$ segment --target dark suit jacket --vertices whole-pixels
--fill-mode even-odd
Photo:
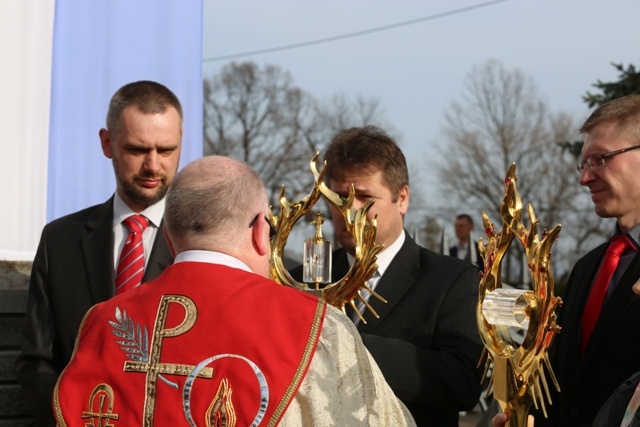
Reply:
[[[600,409],[597,416],[591,427],[601,427],[620,426],[630,401],[640,381],[640,371],[638,371],[617,388],[607,401]],[[629,427],[640,427],[640,418],[637,410],[635,416]]]
[[[21,353],[16,363],[16,373],[39,426],[55,425],[51,404],[53,390],[58,377],[71,358],[78,329],[87,310],[96,303],[109,299],[115,294],[113,235],[112,229],[113,213],[113,197],[105,203],[88,208],[53,221],[44,227],[33,264],[23,333]],[[159,229],[145,273],[144,281],[153,279],[173,261],[163,234]]]
[[[576,263],[568,282],[567,289],[563,299],[564,303],[559,315],[559,323],[563,329],[558,335],[551,351],[552,366],[560,384],[561,390],[559,397],[555,396],[551,410],[552,415],[548,425],[559,426],[590,426],[599,409],[617,387],[640,368],[640,297],[633,293],[632,286],[640,277],[640,253],[636,256],[603,307],[583,356],[579,357],[580,329],[582,314],[592,282],[608,244],[605,243],[590,252]],[[536,425],[543,424],[541,417],[536,417]]]
[[[477,261],[475,265],[479,268],[482,268],[482,259],[480,256],[477,242],[474,242],[474,244],[472,247],[476,254],[476,259]],[[457,253],[458,249],[457,245],[456,245],[449,247],[449,255],[455,257],[457,257]],[[469,251],[468,250],[464,260],[470,262],[471,260],[471,256]]]
[[[472,409],[479,400],[481,371],[476,368],[482,349],[475,318],[475,312],[478,299],[478,270],[470,264],[451,257],[439,255],[419,246],[405,232],[406,240],[377,285],[376,292],[388,300],[387,305],[372,297],[369,301],[381,318],[375,319],[371,313],[365,312],[366,325],[361,322],[358,326],[365,344],[379,366],[385,378],[395,393],[410,410],[419,426],[458,426],[458,411]],[[340,249],[333,253],[333,282],[346,274],[349,268],[346,252]],[[299,268],[292,272],[294,279],[302,276]]]

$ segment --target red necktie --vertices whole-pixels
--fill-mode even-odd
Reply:
[[[133,215],[126,218],[123,222],[129,233],[120,255],[116,277],[116,295],[133,288],[141,283],[144,273],[145,261],[142,234],[149,224],[149,220],[145,217],[141,215]]]
[[[625,252],[634,248],[626,237],[622,235],[618,235],[613,238],[608,247],[601,265],[596,276],[592,289],[590,293],[582,316],[581,337],[581,352],[583,352],[600,314],[605,298],[606,292],[612,277],[618,265],[621,255]]]

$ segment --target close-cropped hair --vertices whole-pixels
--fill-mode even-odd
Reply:
[[[409,184],[408,170],[405,157],[396,142],[386,133],[378,127],[369,125],[362,127],[353,127],[339,131],[333,137],[324,157],[327,164],[325,174],[329,179],[340,180],[346,171],[362,171],[369,173],[382,172],[384,182],[394,196],[394,201],[403,188]]]
[[[471,225],[474,225],[474,222],[470,215],[466,214],[461,214],[457,215],[456,219],[464,219],[468,220]]]
[[[164,217],[166,227],[171,236],[186,239],[196,236],[212,236],[217,241],[222,242],[226,239],[235,237],[240,229],[248,226],[252,216],[266,209],[266,195],[262,181],[255,171],[247,165],[239,163],[235,166],[222,168],[216,170],[208,169],[202,173],[184,175],[185,170],[178,173],[174,179],[167,194]]]
[[[121,115],[124,109],[133,106],[144,114],[155,114],[164,113],[169,106],[175,108],[179,115],[181,123],[183,122],[183,112],[181,104],[179,100],[175,94],[165,86],[159,83],[151,81],[139,81],[128,83],[117,90],[110,100],[106,121],[107,130],[112,133],[118,133]]]
[[[593,112],[585,122],[580,129],[580,133],[589,133],[598,126],[602,124],[613,124],[619,127],[636,143],[640,143],[640,95],[630,95],[612,100],[602,105],[595,110]]]

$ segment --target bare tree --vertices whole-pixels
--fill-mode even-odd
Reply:
[[[251,164],[263,178],[269,189],[273,203],[283,183],[294,193],[303,190],[312,179],[306,165],[312,156],[315,148],[307,145],[303,133],[306,123],[313,119],[313,99],[302,90],[294,86],[290,74],[275,66],[268,65],[261,69],[255,63],[248,62],[239,64],[233,63],[224,67],[219,75],[204,81],[204,123],[205,155],[216,154],[231,156]]]
[[[230,63],[210,80],[204,80],[204,155],[217,154],[230,156],[248,162],[260,173],[270,192],[270,200],[275,204],[282,185],[286,186],[288,195],[297,196],[309,191],[312,177],[307,165],[314,154],[325,147],[334,133],[343,128],[371,124],[385,127],[388,132],[391,127],[384,118],[384,111],[378,99],[359,97],[352,101],[343,94],[335,95],[322,103],[293,84],[293,79],[289,73],[274,65],[267,65],[261,68],[254,62]]]
[[[477,207],[478,212],[485,211],[493,221],[499,222],[499,205],[504,194],[504,175],[512,163],[517,163],[518,188],[525,204],[532,203],[542,226],[551,227],[561,222],[564,226],[560,241],[555,247],[555,260],[566,269],[574,251],[585,241],[601,231],[601,227],[586,229],[579,225],[588,219],[585,214],[590,208],[587,195],[580,187],[575,166],[575,158],[557,142],[574,138],[577,127],[569,115],[561,113],[552,114],[538,94],[534,82],[517,69],[509,70],[496,60],[490,60],[480,67],[475,67],[467,78],[463,102],[454,102],[446,113],[443,130],[446,140],[443,161],[437,167],[442,189],[455,204]],[[506,280],[518,274],[519,262],[514,262],[513,267],[507,267]],[[521,250],[515,244],[516,248],[513,258],[521,259]],[[589,218],[595,217],[591,208]]]
[[[396,133],[392,125],[388,122],[384,116],[385,112],[378,98],[366,98],[362,96],[358,96],[354,101],[350,100],[342,93],[334,95],[324,102],[318,102],[316,112],[318,116],[319,123],[331,134],[345,128],[369,125],[374,125],[383,129],[388,133],[392,135]]]
[[[304,196],[311,190],[313,177],[308,166],[313,155],[326,147],[334,133],[343,128],[373,124],[381,127],[391,134],[396,133],[384,117],[384,111],[379,100],[360,96],[351,101],[343,94],[335,95],[325,101],[319,101],[294,84],[292,76],[277,66],[269,65],[261,67],[251,62],[227,64],[220,73],[204,81],[204,155],[218,154],[230,156],[246,162],[254,167],[264,180],[269,194],[270,203],[277,208],[281,186],[286,186],[286,195],[289,201]],[[327,207],[322,203],[317,209],[327,211]],[[309,231],[308,227],[302,227],[302,233]]]

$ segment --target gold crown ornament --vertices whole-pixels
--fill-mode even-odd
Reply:
[[[551,247],[558,237],[561,226],[557,225],[550,231],[544,230],[540,238],[538,231],[538,222],[532,206],[528,204],[529,229],[522,222],[522,202],[516,186],[515,162],[509,169],[504,182],[505,192],[500,211],[502,222],[502,230],[498,232],[484,211],[482,215],[487,242],[479,241],[479,251],[484,261],[484,266],[479,288],[479,298],[476,313],[479,332],[485,346],[479,365],[485,362],[483,382],[492,364],[493,371],[487,393],[493,388],[493,395],[503,411],[510,414],[509,427],[526,427],[528,413],[532,403],[546,415],[545,400],[552,404],[545,371],[558,391],[560,389],[550,364],[547,351],[554,337],[561,330],[557,324],[555,310],[563,303],[559,297],[554,296],[554,282],[551,265]],[[501,266],[503,258],[514,238],[523,246],[529,272],[532,278],[532,290],[504,289],[501,282]],[[513,339],[510,329],[515,326],[527,330],[520,345]]]
[[[378,316],[361,293],[364,288],[381,301],[387,301],[368,287],[367,281],[373,276],[377,268],[377,255],[384,247],[375,243],[377,224],[375,216],[370,222],[367,218],[367,214],[375,199],[371,199],[358,209],[354,208],[355,192],[352,185],[348,198],[344,198],[327,187],[323,180],[326,167],[326,161],[319,173],[316,164],[319,154],[317,152],[310,162],[310,168],[314,176],[314,186],[308,195],[297,201],[291,202],[286,199],[284,185],[279,196],[280,212],[276,215],[270,210],[270,221],[277,231],[270,244],[270,277],[278,283],[321,296],[330,304],[345,311],[345,305],[350,305],[359,316],[362,321],[366,322],[358,310],[356,304],[359,299],[377,318]],[[344,277],[335,282],[329,283],[320,288],[317,283],[312,285],[295,281],[284,266],[283,256],[289,235],[295,223],[307,213],[323,195],[342,215],[348,232],[353,236],[355,244],[355,262]],[[316,235],[318,235],[317,229],[322,222],[322,218],[316,218]]]

